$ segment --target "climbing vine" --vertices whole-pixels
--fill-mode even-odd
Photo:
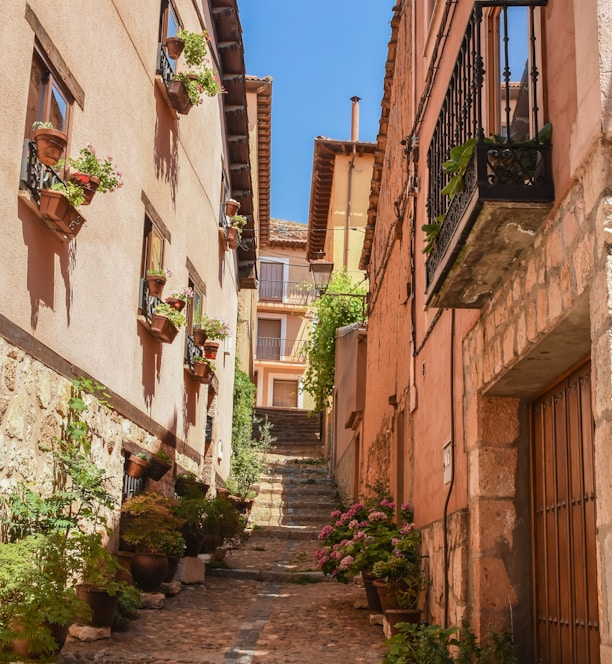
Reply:
[[[335,363],[336,329],[358,322],[363,316],[363,299],[359,297],[351,297],[343,294],[365,295],[365,289],[357,287],[343,269],[334,275],[325,293],[310,306],[314,317],[314,323],[307,352],[307,368],[304,376],[303,389],[314,398],[314,410],[322,410],[327,407],[333,394],[335,374],[334,367]]]

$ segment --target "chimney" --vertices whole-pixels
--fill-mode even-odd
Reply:
[[[359,103],[360,99],[357,95],[350,98],[352,102],[352,110],[351,133],[351,141],[356,142],[359,140]]]

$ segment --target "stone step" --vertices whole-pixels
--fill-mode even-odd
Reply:
[[[310,525],[308,526],[291,524],[277,525],[260,525],[256,523],[253,532],[252,537],[263,538],[271,538],[297,540],[316,540],[321,529]]]

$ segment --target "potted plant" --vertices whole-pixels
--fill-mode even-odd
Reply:
[[[67,145],[67,136],[64,132],[54,128],[52,122],[44,122],[38,121],[33,123],[32,127],[33,133],[33,138],[36,144],[36,148],[38,160],[43,164],[47,166],[56,166]]]
[[[205,336],[205,340],[203,343],[205,357],[209,359],[216,359],[216,354],[219,347],[219,341],[226,339],[230,333],[230,327],[228,322],[224,319],[218,319],[210,317],[205,313],[200,316],[196,324],[197,328],[200,329]]]
[[[149,297],[161,297],[167,279],[171,277],[173,273],[170,268],[165,268],[161,269],[147,269],[145,276],[145,280],[147,287]]]
[[[40,213],[44,220],[51,228],[71,237],[75,237],[86,222],[76,209],[84,200],[83,188],[77,183],[71,182],[57,182],[49,188],[40,189],[40,198],[39,205]]]
[[[208,513],[211,509],[212,499],[207,498],[203,493],[194,493],[179,497],[175,513],[178,517],[184,520],[184,523],[182,532],[185,540],[185,556],[190,557],[194,557],[200,554],[204,541],[204,534],[203,525]]]
[[[159,449],[154,455],[149,458],[149,471],[148,476],[155,481],[159,481],[168,471],[173,466],[169,455],[162,449]]]
[[[210,487],[198,478],[192,473],[186,472],[178,475],[175,481],[175,494],[181,497],[199,497],[206,496]]]
[[[178,59],[182,53],[184,48],[184,41],[180,37],[175,35],[175,36],[167,38],[165,44],[168,56],[169,57],[174,60]]]
[[[172,291],[169,296],[165,300],[165,302],[181,312],[189,301],[193,298],[194,293],[192,287],[185,287],[179,290]]]
[[[124,466],[124,472],[129,476],[137,479],[144,476],[149,468],[149,464],[147,459],[147,455],[143,452],[139,452],[135,454],[129,453],[126,456]]]
[[[176,73],[171,80],[167,81],[168,94],[176,110],[182,114],[188,114],[192,106],[202,103],[202,95],[213,96],[217,95],[222,89],[216,78],[214,70],[204,64],[204,60],[208,51],[206,43],[208,36],[206,32],[197,33],[181,30],[178,37],[183,43],[185,61],[189,69],[184,72]]]
[[[226,227],[226,236],[228,247],[232,249],[236,249],[239,243],[243,228],[247,222],[247,218],[242,215],[236,214],[230,218],[230,225]]]
[[[240,203],[236,200],[230,197],[225,203],[225,215],[231,218],[236,215],[240,207]]]
[[[115,167],[112,162],[112,156],[105,159],[97,158],[93,145],[89,144],[85,147],[80,149],[78,158],[69,158],[68,162],[70,167],[69,180],[77,183],[84,189],[84,205],[88,205],[96,191],[100,193],[112,192],[123,186],[122,175]]]
[[[178,332],[181,327],[186,324],[186,317],[179,311],[167,303],[160,303],[155,309],[152,318],[150,329],[153,336],[166,343],[172,343]]]
[[[227,498],[216,496],[208,502],[207,511],[207,516],[202,523],[201,527],[204,537],[202,552],[211,553],[228,541],[239,537],[244,530],[245,524],[245,520]]]
[[[122,529],[121,537],[125,542],[134,546],[135,550],[130,563],[133,579],[137,586],[147,592],[157,589],[168,573],[168,555],[176,556],[183,554],[185,542],[181,531],[184,521],[176,516],[176,501],[156,493],[147,492],[129,498],[123,505],[121,511],[129,516]]]
[[[202,383],[209,384],[211,381],[216,369],[215,362],[199,354],[195,354],[193,358],[194,364],[194,376],[197,381]]]

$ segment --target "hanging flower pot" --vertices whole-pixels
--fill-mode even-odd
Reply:
[[[137,479],[143,477],[149,468],[149,464],[147,460],[131,453],[130,456],[125,459],[124,469],[125,473],[129,476]]]
[[[200,361],[194,360],[194,370],[193,368],[194,377],[198,382],[206,384],[210,383],[214,375],[214,369],[205,361]]]
[[[207,337],[206,332],[201,328],[197,327],[193,329],[193,337],[195,345],[201,347],[205,344]]]
[[[149,464],[150,464],[148,476],[151,480],[157,481],[161,480],[168,471],[173,466],[170,462],[155,455],[153,455],[149,460]]]
[[[151,297],[161,297],[166,280],[166,276],[156,275],[149,275],[145,277],[146,285],[147,283],[148,295]]]
[[[178,37],[168,37],[166,41],[166,46],[167,52],[169,57],[174,60],[178,59],[183,51],[184,47],[184,41]]]
[[[183,310],[187,303],[179,298],[169,297],[164,300],[168,304],[173,308],[180,312]]]
[[[94,195],[100,184],[100,180],[98,177],[78,172],[71,172],[69,175],[69,180],[78,184],[82,187],[85,199],[81,205],[89,205]]]
[[[185,86],[181,80],[175,79],[166,81],[166,85],[168,93],[168,96],[173,106],[178,113],[186,115],[191,109],[193,105],[189,98]]]
[[[207,359],[215,360],[217,355],[220,344],[220,342],[207,340],[203,346],[204,353],[204,357]]]
[[[69,238],[74,238],[81,229],[85,222],[85,220],[80,214],[77,209],[70,205],[66,197],[61,192],[48,189],[41,189],[40,194],[39,209],[44,221],[52,229]]]
[[[234,199],[228,199],[225,203],[225,213],[228,217],[232,217],[236,214],[240,207],[240,203]]]
[[[167,316],[161,314],[153,313],[150,328],[150,333],[164,343],[172,343],[178,332],[178,328],[171,322]]]
[[[62,131],[52,128],[40,128],[34,130],[33,137],[36,144],[37,156],[40,163],[49,166],[55,166],[58,162],[67,146],[67,135]]]
[[[229,249],[235,249],[238,247],[240,234],[239,234],[238,229],[232,226],[228,226],[225,230],[226,234],[226,238],[227,244]]]

